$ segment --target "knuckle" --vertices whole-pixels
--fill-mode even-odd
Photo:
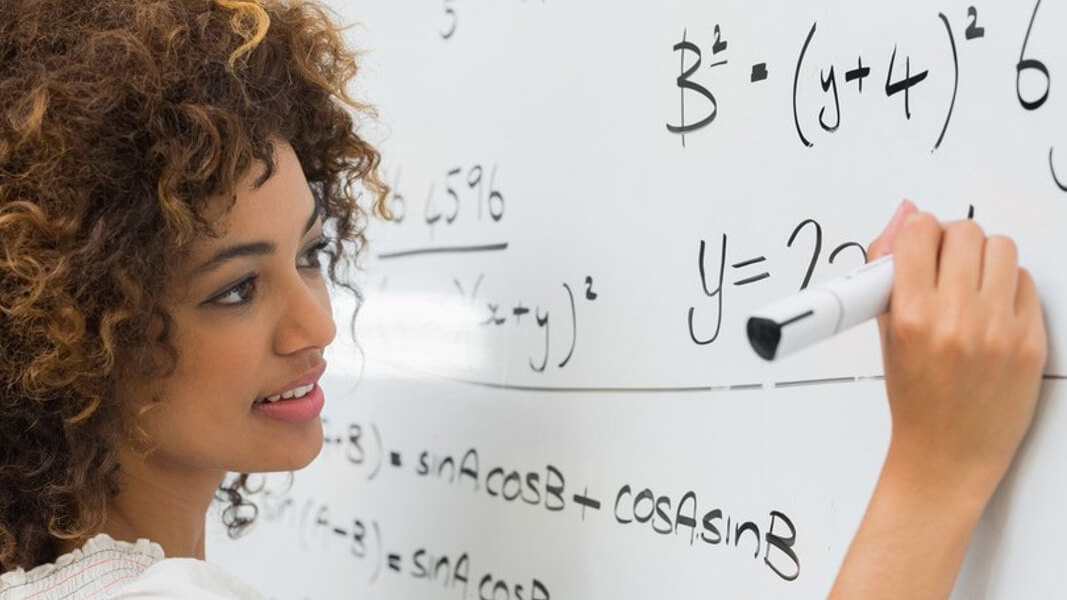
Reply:
[[[1044,317],[1043,315],[1041,302],[1037,292],[1036,285],[1032,276],[1027,269],[1020,267],[1018,270],[1018,276],[1016,292],[1017,296],[1022,296],[1022,301],[1017,301],[1021,315],[1025,317],[1038,322],[1042,322]]]
[[[999,361],[1012,357],[1015,353],[1018,345],[1017,336],[1010,326],[998,319],[994,319],[989,322],[989,327],[986,331],[982,347],[985,354]]]
[[[1012,238],[1002,235],[992,235],[987,240],[987,251],[992,255],[1010,259],[1013,263],[1017,262],[1018,251],[1017,246]]]
[[[1047,346],[1043,337],[1031,335],[1026,337],[1015,352],[1016,359],[1023,365],[1034,368],[1040,368],[1046,363],[1047,357]]]
[[[944,238],[947,243],[961,246],[981,248],[985,237],[984,233],[977,223],[968,220],[955,222],[946,226],[944,230]]]
[[[1043,318],[1039,311],[1030,317],[1023,315],[1021,317],[1025,330],[1017,351],[1021,359],[1032,365],[1042,366],[1046,363],[1049,351],[1048,344],[1048,338]]]
[[[1032,276],[1028,269],[1019,266],[1018,275],[1018,285],[1021,290],[1025,287],[1025,291],[1031,292],[1035,292],[1035,284]]]
[[[972,341],[972,337],[966,327],[959,320],[953,320],[936,328],[932,334],[931,345],[934,352],[943,359],[951,361],[965,359],[974,354],[976,347]]]
[[[954,221],[946,226],[946,234],[972,239],[980,239],[985,237],[984,231],[979,224],[972,220]]]
[[[930,341],[932,350],[942,357],[949,359],[967,359],[985,350],[982,345],[987,341],[982,332],[988,331],[988,320],[980,319],[976,313],[963,303],[944,304],[938,312],[936,320],[931,328]]]
[[[901,249],[915,246],[924,247],[935,246],[940,243],[942,232],[941,224],[934,216],[928,213],[914,213],[907,216],[903,222],[893,242],[893,250],[896,254]]]
[[[1039,334],[1027,336],[1026,341],[1020,351],[1020,353],[1030,364],[1040,368],[1046,364],[1048,357],[1048,347],[1046,337],[1043,332]]]
[[[905,342],[916,341],[929,330],[928,323],[924,311],[915,304],[903,306],[893,311],[890,316],[889,329],[891,336]]]
[[[1023,370],[1031,370],[1044,364],[1047,356],[1047,343],[1044,329],[1039,319],[1028,318],[1024,315],[1015,315],[1009,308],[1008,312],[991,316],[987,321],[987,327],[984,342],[984,352],[1000,364],[1012,365]]]
[[[923,212],[910,214],[902,224],[902,231],[908,231],[915,234],[924,235],[938,235],[941,231],[941,224],[931,213]]]

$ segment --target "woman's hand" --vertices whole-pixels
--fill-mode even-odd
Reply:
[[[1018,267],[1015,243],[1002,236],[986,236],[975,222],[963,221],[944,225],[905,201],[883,234],[870,246],[870,259],[893,252],[895,273],[889,312],[879,320],[892,429],[890,444],[878,484],[831,594],[843,598],[946,598],[951,590],[976,521],[1011,462],[1033,417],[1046,356],[1046,335],[1038,296],[1029,272]]]
[[[1046,357],[1046,339],[1040,303],[1032,278],[1026,270],[1018,267],[1015,243],[1003,236],[985,236],[978,224],[968,220],[942,226],[930,214],[918,213],[906,202],[895,231],[890,229],[871,246],[873,259],[893,249],[895,274],[890,311],[880,319],[884,366],[892,420],[891,457],[932,476],[931,483],[968,485],[975,494],[991,495],[1009,465],[1032,419]]]

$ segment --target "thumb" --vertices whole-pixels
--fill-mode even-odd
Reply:
[[[907,215],[917,212],[916,206],[910,201],[905,199],[899,205],[893,216],[881,234],[870,244],[867,254],[869,262],[882,257],[891,253],[896,234]]]
[[[868,249],[868,262],[878,259],[891,253],[896,236],[903,222],[908,215],[917,212],[916,206],[905,198],[899,205],[892,218],[883,231],[870,245]],[[879,316],[878,321],[879,335],[882,349],[883,373],[888,372],[889,366],[887,362],[890,342],[888,332],[888,313]]]

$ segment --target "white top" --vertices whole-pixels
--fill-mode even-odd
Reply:
[[[37,566],[29,570],[19,569],[0,574],[0,600],[135,600],[150,599],[263,600],[264,596],[218,567],[200,560],[188,558],[165,558],[161,545],[143,538],[134,543],[115,540],[106,534],[100,533],[89,540],[80,548],[59,556],[55,562]]]

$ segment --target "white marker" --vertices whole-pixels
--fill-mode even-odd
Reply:
[[[754,313],[747,322],[747,332],[752,348],[764,359],[773,360],[808,346],[878,316],[887,311],[893,280],[893,263],[891,255],[876,260],[845,276],[826,283],[808,288],[793,296],[784,299]]]

